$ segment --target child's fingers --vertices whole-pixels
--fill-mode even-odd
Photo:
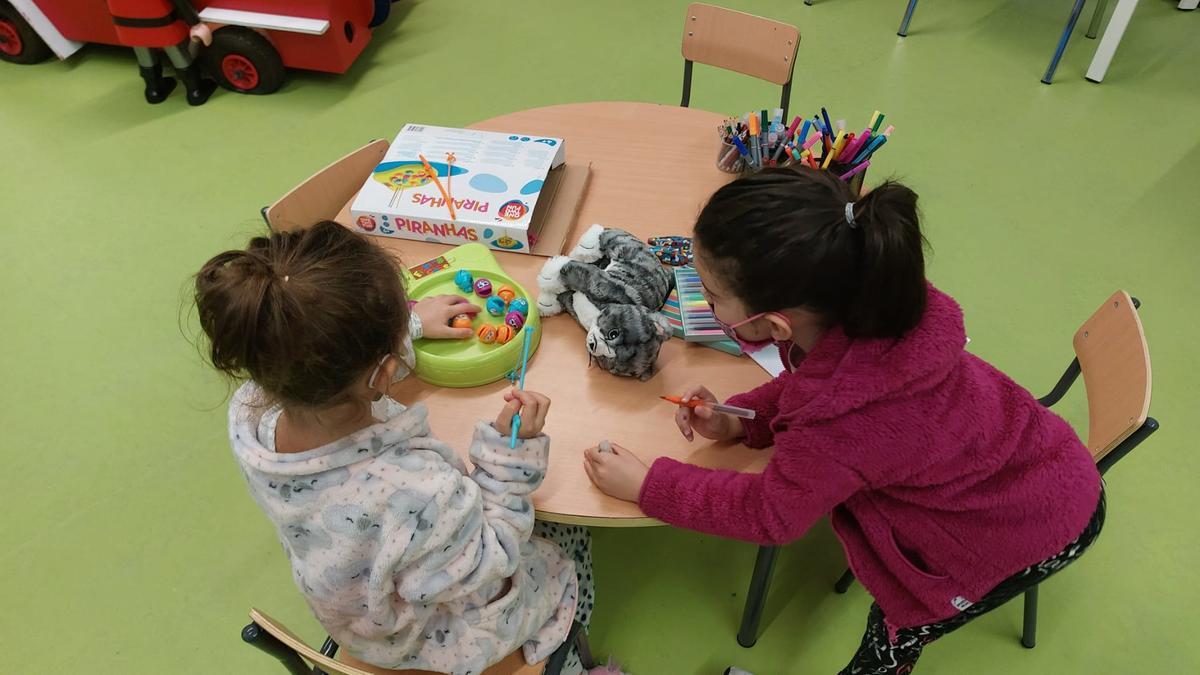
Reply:
[[[512,393],[514,398],[520,402],[522,406],[526,411],[527,415],[533,418],[536,414],[536,410],[539,405],[539,402],[533,392],[518,389],[514,389]]]
[[[680,406],[677,410],[675,416],[676,423],[682,435],[690,441],[694,439],[691,424],[691,409],[686,407]]]
[[[711,420],[715,414],[714,410],[711,407],[702,405],[692,409],[693,414],[697,417],[704,420]]]
[[[594,470],[599,470],[612,456],[602,452],[596,447],[592,447],[584,450],[585,462],[589,466]]]
[[[452,339],[464,339],[474,337],[474,330],[470,328],[448,328],[448,337]]]
[[[533,393],[534,398],[536,399],[538,404],[534,419],[534,428],[539,429],[544,428],[545,423],[551,403],[550,399],[544,395],[537,393]]]
[[[447,311],[452,311],[456,314],[475,314],[480,311],[480,307],[462,298],[452,297],[446,304]]]
[[[715,397],[707,388],[702,385],[697,385],[686,390],[681,399],[686,402],[696,398],[703,400],[716,401]]]
[[[519,400],[513,400],[504,406],[498,416],[494,425],[497,431],[504,435],[511,433],[511,423],[513,416],[520,412],[522,404]]]
[[[527,391],[518,390],[513,393],[515,397],[521,404],[522,414],[522,427],[520,434],[525,438],[527,433],[531,436],[540,431],[545,418],[544,408],[547,401],[543,401],[544,397]]]

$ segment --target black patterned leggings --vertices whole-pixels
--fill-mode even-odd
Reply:
[[[537,520],[534,527],[533,535],[550,541],[557,545],[566,557],[574,561],[578,583],[578,593],[575,620],[582,624],[585,629],[590,625],[590,618],[594,608],[595,596],[590,532],[586,527],[560,524]],[[575,647],[572,647],[565,663],[560,671],[560,675],[575,675],[583,672],[579,655]]]
[[[1105,496],[1102,492],[1095,512],[1082,533],[1059,553],[1004,580],[978,602],[958,614],[943,621],[927,625],[896,630],[896,640],[890,640],[883,613],[877,603],[871,605],[862,642],[855,656],[839,675],[904,675],[911,673],[925,646],[1023,593],[1077,559],[1097,538],[1104,522],[1106,506]]]

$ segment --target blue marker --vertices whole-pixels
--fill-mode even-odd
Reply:
[[[857,164],[862,162],[872,154],[887,141],[888,136],[880,135],[872,140],[854,159],[850,164]]]
[[[750,153],[748,149],[737,135],[731,137],[732,141],[737,148],[742,157],[747,163],[751,163]]]
[[[519,383],[518,388],[523,391],[525,387],[525,378],[527,370],[530,336],[533,329],[527,325],[524,329],[525,334],[523,344]],[[510,443],[510,449],[515,449],[521,421],[520,413],[515,413],[512,419],[511,427],[512,429]]]

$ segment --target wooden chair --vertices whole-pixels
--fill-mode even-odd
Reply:
[[[1074,0],[1073,7],[1066,26],[1060,38],[1050,63],[1041,81],[1046,84],[1050,84],[1057,67],[1083,8],[1085,0]],[[1089,39],[1095,39],[1109,0],[1099,0],[1094,10],[1086,35]],[[897,34],[901,37],[907,37],[909,25],[916,7],[918,0],[908,0]],[[805,0],[806,5],[812,5],[814,0]]]
[[[273,231],[288,231],[305,228],[320,220],[334,220],[345,205],[362,187],[363,177],[369,175],[386,154],[390,142],[386,140],[375,140],[327,166],[274,202],[262,209],[262,216]]]
[[[1137,310],[1141,303],[1124,291],[1116,291],[1075,333],[1073,344],[1076,356],[1050,393],[1037,400],[1047,408],[1059,402],[1082,372],[1089,409],[1089,426],[1087,444],[1102,475],[1160,427],[1158,421],[1148,416],[1151,393],[1151,367],[1147,344]],[[1038,586],[1034,586],[1024,593],[1024,620],[1021,644],[1032,649],[1036,643]],[[848,569],[835,584],[836,593],[845,593],[855,578]]]
[[[314,649],[281,624],[257,609],[250,609],[251,622],[242,629],[241,636],[244,641],[274,657],[293,675],[427,675],[431,671],[415,670],[393,670],[380,668],[345,655],[339,660],[334,660],[339,647],[330,637],[326,639],[320,651]],[[565,642],[547,661],[532,665],[525,663],[521,650],[517,650],[500,662],[486,669],[481,675],[558,675],[567,657],[571,645],[575,644],[585,669],[595,667],[581,623],[575,622]]]
[[[684,60],[683,88],[681,106],[688,107],[690,100],[693,62],[697,62],[737,72],[781,85],[782,89],[780,106],[786,123],[796,53],[800,37],[798,28],[792,25],[703,3],[694,3],[689,6],[685,20],[681,49]]]

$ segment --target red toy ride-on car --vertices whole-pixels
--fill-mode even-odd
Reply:
[[[334,73],[344,73],[359,56],[371,38],[371,29],[386,20],[392,0],[191,0],[202,22],[213,29],[212,44],[201,49],[199,58],[207,74],[225,88],[239,93],[270,94],[282,86],[287,68]],[[106,0],[0,0],[0,60],[21,64],[38,63],[56,54],[64,60],[87,43],[122,45]]]

